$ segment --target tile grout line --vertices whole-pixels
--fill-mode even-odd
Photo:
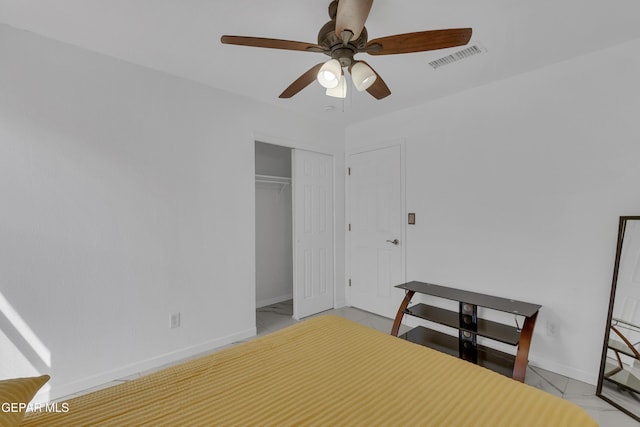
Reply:
[[[549,380],[546,378],[538,371],[533,366],[529,366],[529,370],[530,369],[534,372],[545,382],[560,393],[563,398],[564,398],[565,391],[558,387]]]

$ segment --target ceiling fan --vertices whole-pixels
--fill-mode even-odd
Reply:
[[[280,94],[279,98],[291,98],[317,79],[321,85],[327,89],[327,96],[346,97],[346,83],[343,68],[347,68],[352,78],[355,88],[360,91],[366,91],[378,100],[390,95],[391,91],[379,75],[364,61],[354,59],[357,53],[367,53],[371,55],[387,55],[427,51],[448,48],[467,44],[471,38],[472,28],[465,28],[425,31],[394,35],[368,41],[368,32],[364,26],[374,0],[333,0],[328,9],[331,20],[320,29],[317,44],[277,39],[240,36],[222,35],[221,43],[267,48],[323,53],[331,57],[329,61],[315,65],[296,80]]]

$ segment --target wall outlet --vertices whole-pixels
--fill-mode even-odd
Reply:
[[[557,327],[555,323],[553,322],[548,321],[546,325],[546,329],[547,335],[551,337],[555,337],[557,332]]]
[[[176,328],[180,327],[180,313],[178,312],[179,313],[174,313],[170,315],[170,328]]]

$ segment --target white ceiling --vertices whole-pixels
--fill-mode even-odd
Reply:
[[[351,91],[344,101],[325,96],[322,88],[315,82],[290,100],[279,99],[278,95],[295,79],[314,65],[329,59],[324,54],[223,45],[219,42],[222,34],[278,38],[316,43],[318,30],[328,20],[327,7],[331,0],[227,0],[0,0],[0,22],[61,41],[265,102],[344,124],[401,109],[640,37],[640,1],[636,0],[483,0],[375,0],[366,25],[371,39],[400,33],[447,28],[472,27],[473,34],[470,44],[479,44],[485,49],[484,53],[435,70],[427,63],[461,48],[455,48],[433,52],[382,56],[358,55],[375,68],[391,89],[392,95],[378,102],[366,93]]]

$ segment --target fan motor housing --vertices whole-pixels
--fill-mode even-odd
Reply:
[[[367,29],[363,28],[359,37],[359,38],[351,41],[345,45],[341,39],[336,35],[335,30],[336,22],[334,18],[321,28],[318,34],[318,45],[323,46],[326,50],[326,54],[339,61],[343,67],[350,66],[353,62],[353,58],[355,54],[366,46],[368,38]]]

